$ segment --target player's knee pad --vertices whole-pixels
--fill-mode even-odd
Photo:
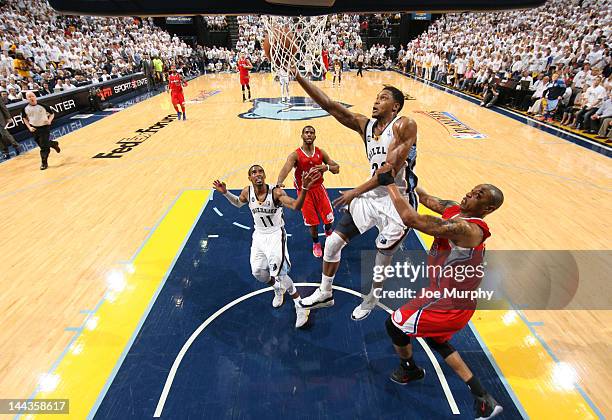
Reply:
[[[429,347],[438,352],[445,360],[449,356],[457,350],[447,341],[440,343],[436,341],[431,337],[427,337],[425,340]]]
[[[252,271],[252,275],[260,282],[264,283],[268,283],[270,280],[270,274],[268,270],[262,269],[253,269]]]
[[[326,240],[324,250],[324,261],[329,262],[340,262],[341,252],[342,248],[347,244],[340,236],[338,233],[334,232]]]
[[[394,324],[390,315],[387,319],[385,323],[387,333],[391,339],[394,345],[402,347],[407,346],[411,341],[410,337]]]
[[[348,240],[350,240],[361,233],[355,224],[351,214],[348,212],[343,212],[342,216],[340,220],[336,226],[335,231],[341,233]]]

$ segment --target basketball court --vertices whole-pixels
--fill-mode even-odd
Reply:
[[[428,371],[424,382],[401,388],[387,379],[396,361],[383,325],[386,314],[381,308],[359,324],[350,320],[350,312],[360,298],[359,252],[372,248],[374,233],[366,234],[346,249],[336,281],[336,306],[314,311],[307,330],[293,329],[293,311],[286,305],[275,311],[271,306],[272,290],[263,288],[251,277],[248,259],[252,221],[247,209],[236,209],[210,187],[216,177],[235,190],[248,185],[247,170],[254,162],[263,165],[272,184],[288,153],[300,144],[300,129],[307,123],[317,128],[317,141],[341,167],[340,175],[325,174],[332,200],[343,189],[362,183],[369,173],[361,139],[309,102],[295,81],[291,83],[292,104],[278,104],[279,88],[268,73],[252,76],[253,101],[242,103],[237,73],[201,76],[186,87],[188,121],[176,121],[166,93],[151,97],[61,137],[62,150],[45,173],[38,171],[36,151],[4,163],[0,199],[4,214],[2,252],[5,262],[1,279],[2,394],[14,398],[69,398],[71,418],[243,418],[281,417],[310,418],[470,418],[472,400],[466,387],[424,343],[415,347],[416,360]],[[415,119],[419,130],[417,168],[419,184],[438,197],[458,199],[476,184],[490,181],[505,191],[507,207],[487,219],[493,233],[488,249],[609,249],[612,178],[609,157],[395,72],[367,72],[363,80],[347,73],[340,88],[332,88],[329,80],[319,83],[329,95],[367,116],[382,84],[393,84],[412,96],[401,112]],[[452,341],[504,408],[503,418],[598,418],[612,412],[605,390],[610,383],[610,311],[507,311],[478,311],[469,326]],[[320,282],[321,263],[311,255],[309,240],[299,213],[285,211],[293,278],[305,296]],[[431,113],[446,112],[482,137],[456,138]],[[164,120],[165,125],[136,146],[117,152],[117,144]],[[403,245],[408,250],[426,248],[432,239],[412,232]]]

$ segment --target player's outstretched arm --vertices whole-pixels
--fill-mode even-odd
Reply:
[[[443,219],[435,216],[419,214],[408,202],[401,194],[396,185],[392,183],[393,178],[391,176],[383,177],[385,180],[381,179],[381,185],[390,182],[387,186],[393,203],[403,222],[407,227],[411,227],[424,233],[432,236],[446,238],[452,241],[457,245],[463,247],[474,247],[481,243],[483,235],[482,230],[476,224],[470,223],[461,218],[449,219]]]
[[[321,177],[321,172],[314,170],[310,170],[307,174],[303,174],[302,181],[302,188],[296,200],[287,195],[285,191],[280,188],[274,188],[274,197],[275,201],[279,202],[285,207],[289,208],[293,210],[299,210],[302,208],[307,192],[311,184],[316,181]]]
[[[228,191],[225,183],[218,180],[213,181],[213,186],[215,190],[224,195],[227,200],[234,206],[239,208],[248,203],[248,187],[243,188],[239,196],[236,196],[232,193]]]
[[[331,99],[319,88],[296,72],[296,79],[309,96],[323,109],[333,116],[335,119],[343,125],[363,135],[368,119],[367,117],[361,114],[351,112],[341,104]]]
[[[296,166],[297,160],[297,154],[294,150],[288,157],[278,176],[276,185],[280,187],[284,187],[284,182],[290,171]]]
[[[321,152],[324,165],[318,165],[314,167],[321,172],[324,172],[328,170],[332,173],[334,174],[338,174],[340,170],[340,165],[330,158],[326,151],[322,150],[324,149],[319,149]]]
[[[415,190],[419,197],[419,202],[429,209],[439,214],[443,214],[446,209],[459,203],[451,200],[444,200],[426,193],[425,190],[418,186]]]

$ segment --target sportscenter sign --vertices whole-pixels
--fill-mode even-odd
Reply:
[[[129,94],[146,89],[148,82],[147,77],[142,73],[136,73],[132,75],[110,80],[105,82],[87,85],[79,88],[64,92],[49,95],[39,98],[38,102],[48,106],[52,109],[55,114],[55,119],[74,113],[90,109],[89,96],[89,90],[92,88],[98,88],[105,102]],[[27,104],[26,100],[18,103],[7,105],[12,118],[7,123],[6,127],[13,135],[26,129],[21,117],[21,112]]]

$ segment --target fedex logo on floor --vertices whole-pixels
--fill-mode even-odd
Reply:
[[[147,128],[136,130],[136,135],[132,137],[122,139],[116,143],[120,146],[107,153],[99,153],[91,158],[97,158],[112,159],[121,158],[125,153],[129,152],[141,144],[157,132],[165,127],[173,121],[177,119],[177,114],[170,114],[162,120]]]

